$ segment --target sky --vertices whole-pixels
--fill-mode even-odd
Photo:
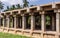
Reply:
[[[27,0],[29,3],[29,5],[37,5],[50,3],[55,2],[60,2],[60,0]],[[2,3],[3,1],[4,7],[5,9],[7,5],[8,6],[9,6],[17,4],[23,5],[23,1],[21,0],[0,0]]]

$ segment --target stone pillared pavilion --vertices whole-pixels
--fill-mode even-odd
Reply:
[[[60,38],[60,2],[55,2],[57,3],[51,3],[37,6],[30,7],[28,8],[29,7],[26,8],[9,11],[5,11],[7,12],[0,13],[0,31],[3,32],[11,33],[16,34],[22,35],[29,36],[36,38]]]

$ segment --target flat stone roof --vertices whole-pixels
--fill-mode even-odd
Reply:
[[[17,9],[9,11],[3,12],[4,13],[16,11],[20,11],[25,10],[29,11],[29,9],[34,9],[35,8],[40,9],[38,8],[49,6],[53,6],[51,7],[56,8],[56,4],[57,5],[60,5],[60,2],[56,2],[52,3],[44,4],[36,6],[28,7],[21,9]],[[49,7],[47,7],[47,8],[48,8]],[[55,6],[55,7],[54,7],[54,6]]]

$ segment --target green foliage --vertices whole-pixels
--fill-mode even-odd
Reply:
[[[0,13],[1,11],[2,10],[4,6],[2,5],[4,5],[0,0]]]
[[[40,25],[41,21],[41,17],[40,16],[36,16],[35,18],[36,22],[36,25]]]
[[[17,3],[16,8],[17,9],[21,9],[22,8],[19,3],[18,5]]]
[[[7,6],[7,9],[3,10],[5,11],[3,12],[11,10],[20,9],[25,7],[29,7],[29,2],[27,0],[23,0],[23,6],[19,5],[21,4],[13,5],[9,8],[9,6]],[[2,7],[2,3],[0,6]],[[31,5],[31,7],[33,6],[35,5]],[[2,9],[2,8],[1,7],[1,9]]]
[[[9,10],[9,6],[7,6],[7,10]]]
[[[50,25],[50,19],[51,21],[50,17],[51,16],[46,16],[46,25]]]
[[[10,8],[10,10],[12,10],[16,9],[15,5],[12,5]]]
[[[9,9],[9,7],[8,5],[6,10],[3,11],[15,10],[15,9],[19,9],[23,8],[19,5],[21,4],[16,4],[18,5],[12,5]]]
[[[1,1],[0,2],[0,9],[3,9],[3,5]]]
[[[17,6],[13,5],[9,8],[9,7],[8,5],[6,10],[4,10],[4,12],[7,11],[13,10],[17,8],[15,7]]]
[[[29,38],[29,37],[18,35],[15,34],[15,35],[7,33],[4,33],[0,32],[0,38]]]
[[[24,2],[23,7],[28,7],[29,5],[28,6],[29,2],[27,0],[23,0],[23,4]]]
[[[3,11],[7,11],[10,10],[9,6],[8,5],[6,10]]]

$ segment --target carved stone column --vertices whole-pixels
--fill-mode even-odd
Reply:
[[[40,13],[42,13],[41,16],[41,20],[42,30],[44,33],[45,27],[45,18],[44,11]]]
[[[2,18],[4,19],[2,20],[0,19],[3,23],[3,32],[4,30],[4,24],[5,20],[3,16]]]
[[[16,16],[16,30],[18,27],[18,21],[21,21],[19,20],[18,20],[18,16]]]
[[[7,18],[7,26],[9,29],[9,19],[10,21],[9,16],[5,17]]]
[[[46,12],[42,11],[41,14],[41,27],[42,29],[41,38],[43,38],[43,33],[45,29],[45,17],[44,13]]]
[[[59,38],[58,33],[59,35],[59,26],[60,28],[59,24],[59,20],[60,16],[59,18],[60,14],[58,13],[56,13],[56,29],[57,35],[56,33],[56,38]]]
[[[60,15],[59,13],[56,13],[56,31],[59,32],[59,17],[60,19],[59,15]]]
[[[56,14],[56,38],[59,38],[59,32],[60,28],[59,30],[60,24],[59,26],[60,16],[60,9],[55,10],[54,11]]]
[[[35,19],[34,14],[31,14],[31,36],[34,29],[35,25]]]
[[[0,27],[1,25],[1,16],[0,18]]]
[[[17,26],[16,22],[17,23],[16,15],[12,16],[14,17],[14,27],[16,30],[16,24]]]
[[[26,25],[26,18],[24,14],[20,15],[22,16],[22,35],[24,33],[23,30],[25,29]]]
[[[7,22],[6,20],[7,26],[7,31],[9,31],[9,20],[10,20],[8,15],[6,16]]]
[[[15,33],[16,33],[17,21],[16,15],[13,15],[14,19],[14,25]]]

